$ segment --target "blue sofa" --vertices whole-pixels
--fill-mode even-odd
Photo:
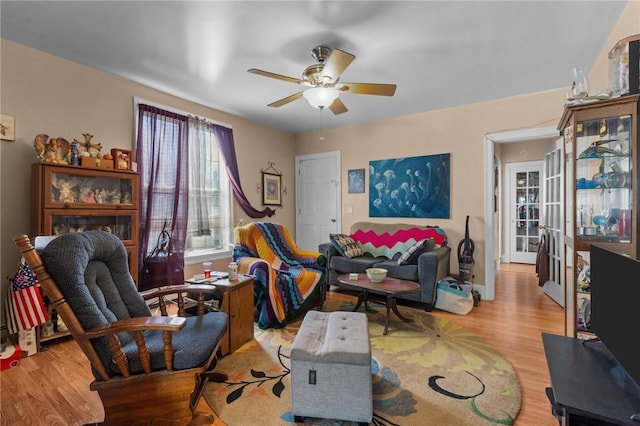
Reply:
[[[397,298],[422,303],[426,311],[432,311],[435,305],[437,282],[450,274],[450,255],[451,249],[448,245],[446,233],[442,228],[431,226],[422,226],[403,223],[387,224],[368,222],[356,222],[351,226],[349,235],[360,247],[363,255],[350,257],[343,255],[334,242],[326,242],[319,245],[319,251],[326,257],[327,279],[326,289],[329,290],[331,285],[353,290],[357,289],[337,281],[340,275],[351,273],[364,273],[367,268],[376,267],[388,269],[388,277],[414,281],[420,284],[421,292],[398,295]],[[398,258],[419,240],[433,238],[433,247],[421,253],[411,263],[398,265]]]

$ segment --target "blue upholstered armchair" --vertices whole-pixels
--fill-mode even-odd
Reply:
[[[40,251],[36,251],[26,234],[14,238],[28,264],[34,271],[46,294],[90,362],[95,379],[89,387],[99,393],[105,412],[105,424],[148,424],[159,421],[175,424],[186,424],[195,419],[200,420],[207,415],[194,412],[207,379],[222,380],[224,375],[213,373],[218,347],[227,326],[226,314],[218,312],[204,313],[204,293],[215,293],[215,287],[208,285],[183,285],[162,287],[139,293],[129,272],[125,247],[116,236],[102,230],[62,235],[52,240]],[[198,316],[184,317],[185,295],[198,300]],[[178,316],[167,316],[168,293],[177,294]],[[153,316],[146,300],[155,300],[159,305],[162,316]]]

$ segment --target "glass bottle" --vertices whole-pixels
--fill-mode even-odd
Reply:
[[[573,77],[572,92],[574,100],[582,100],[586,98],[588,94],[589,87],[587,77],[587,70],[583,67],[573,67]]]

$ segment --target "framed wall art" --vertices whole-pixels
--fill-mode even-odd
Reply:
[[[445,219],[450,217],[450,153],[434,155],[369,161],[369,217],[400,217],[433,218]]]
[[[15,117],[8,115],[0,114],[0,140],[13,141],[15,140]]]
[[[348,193],[365,193],[365,169],[352,169],[348,171]]]
[[[262,172],[262,201],[263,205],[269,205],[282,206],[282,177],[280,174],[276,174],[264,172]]]

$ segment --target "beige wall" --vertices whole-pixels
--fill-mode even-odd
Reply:
[[[501,151],[500,158],[503,164],[531,161],[538,161],[544,158],[545,149],[554,141],[544,140],[535,140],[533,141],[528,141],[524,142],[503,144]]]
[[[1,43],[1,112],[16,117],[16,142],[0,141],[1,188],[0,247],[2,296],[7,283],[6,276],[14,276],[20,256],[12,240],[15,235],[30,232],[30,165],[37,161],[33,147],[34,136],[41,133],[70,140],[83,140],[82,133],[94,134],[94,141],[101,142],[105,153],[116,147],[133,150],[133,96],[173,108],[203,116],[232,126],[242,182],[246,195],[255,207],[261,208],[261,194],[256,189],[261,180],[260,170],[268,166],[267,162],[272,160],[283,174],[283,185],[289,188],[288,194],[283,197],[283,206],[271,220],[284,224],[295,232],[294,201],[294,139],[292,135],[187,101],[130,81],[19,45],[3,39]],[[250,221],[238,204],[234,202],[234,219]]]
[[[470,231],[476,245],[476,282],[484,282],[484,174],[492,172],[483,167],[484,134],[534,127],[557,125],[562,112],[566,88],[448,109],[422,113],[364,124],[324,130],[325,141],[319,142],[317,132],[293,136],[158,91],[138,84],[6,41],[1,39],[1,111],[16,117],[16,142],[0,142],[1,185],[0,250],[2,288],[6,285],[5,277],[13,274],[19,257],[12,241],[14,235],[29,231],[29,165],[35,161],[32,143],[35,135],[41,133],[73,139],[89,131],[107,150],[113,147],[132,148],[133,123],[132,100],[135,96],[233,125],[243,187],[252,203],[258,207],[261,199],[255,185],[260,181],[260,170],[272,160],[283,174],[283,183],[290,190],[273,220],[285,224],[293,231],[295,223],[294,198],[294,156],[340,150],[342,158],[342,180],[346,182],[346,169],[367,168],[369,160],[425,155],[450,152],[452,166],[451,201],[451,218],[444,220],[405,220],[409,222],[439,225],[446,229],[454,251],[452,271],[457,272],[455,249],[463,236],[466,215],[470,215]],[[593,91],[607,87],[607,52],[619,39],[640,32],[640,1],[630,1],[604,46],[593,46],[601,52],[591,71],[590,81]],[[368,219],[367,195],[347,193],[343,186],[342,202],[354,212],[342,216],[342,229],[347,230],[354,221]],[[247,218],[235,204],[235,219]],[[398,219],[380,220],[392,223]]]
[[[484,231],[484,175],[493,171],[484,169],[484,134],[539,127],[557,126],[562,114],[567,90],[570,84],[569,80],[565,88],[447,109],[427,112],[364,124],[323,130],[324,141],[319,141],[319,132],[312,132],[298,135],[297,156],[323,152],[340,151],[342,164],[342,181],[346,181],[346,170],[356,168],[368,168],[368,161],[373,160],[407,157],[451,152],[451,218],[438,220],[432,219],[380,219],[385,222],[403,222],[439,225],[447,231],[453,252],[451,267],[453,273],[458,273],[457,256],[457,244],[464,237],[465,219],[469,215],[470,236],[475,242],[475,282],[484,283],[485,244]],[[593,46],[601,52],[589,75],[591,87],[596,91],[606,88],[608,83],[608,52],[618,40],[640,32],[640,1],[631,1],[624,10],[619,21],[604,46]],[[366,194],[348,194],[346,186],[342,187],[342,202],[344,207],[352,207],[352,213],[342,213],[342,231],[348,231],[352,223],[368,219],[368,187]],[[498,253],[489,255],[497,257]]]
[[[342,181],[346,181],[346,170],[356,168],[368,168],[368,161],[373,160],[408,157],[444,153],[451,153],[451,219],[417,219],[403,218],[375,219],[385,222],[402,222],[440,226],[446,230],[453,253],[451,267],[454,273],[458,273],[457,256],[457,245],[464,236],[466,215],[470,216],[470,236],[475,242],[475,282],[484,283],[484,174],[492,171],[484,171],[484,134],[537,126],[541,123],[557,123],[561,115],[564,96],[563,90],[557,90],[489,102],[418,114],[336,129],[324,129],[325,140],[320,142],[316,133],[298,135],[298,155],[330,151],[340,151],[342,164]],[[342,187],[342,202],[344,207],[352,207],[352,213],[342,215],[342,228],[346,232],[354,222],[368,219],[368,194],[347,194],[347,187]]]

